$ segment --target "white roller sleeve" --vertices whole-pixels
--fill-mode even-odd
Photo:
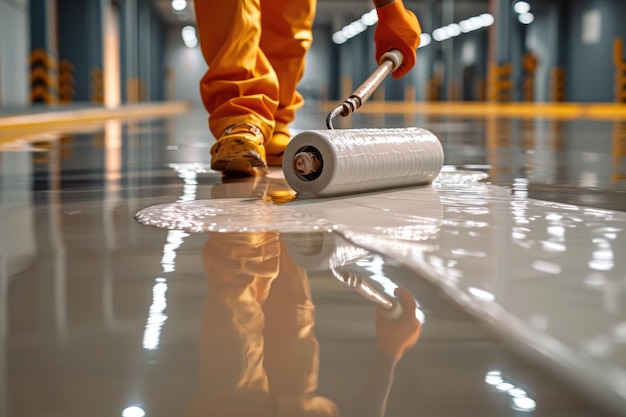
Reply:
[[[283,159],[283,171],[288,184],[302,197],[316,197],[363,192],[431,183],[439,173],[443,165],[444,156],[441,144],[437,137],[429,131],[421,128],[413,127],[409,128],[315,130],[302,132],[294,137],[287,146]],[[296,154],[315,149],[323,159],[321,173],[306,178],[299,176],[293,166],[293,161]]]

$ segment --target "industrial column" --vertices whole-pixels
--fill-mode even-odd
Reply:
[[[55,104],[58,100],[58,48],[56,10],[56,0],[30,0],[30,86],[31,94],[30,99],[31,103]],[[12,40],[16,36],[11,36]]]
[[[29,24],[28,3],[24,1],[0,0],[0,109],[10,107],[26,107],[30,101],[29,96],[29,74],[28,59],[30,34],[29,33]]]

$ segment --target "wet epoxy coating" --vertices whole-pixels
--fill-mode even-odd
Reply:
[[[434,128],[444,144],[448,168],[432,187],[312,201],[292,201],[279,176],[227,181],[207,168],[209,144],[202,116],[194,114],[179,118],[126,125],[115,123],[84,133],[39,140],[26,149],[14,144],[10,152],[1,152],[1,320],[0,415],[230,415],[276,415],[279,410],[295,415],[308,406],[309,415],[478,415],[619,415],[623,367],[623,291],[624,213],[606,210],[625,207],[618,166],[605,163],[612,158],[609,136],[594,136],[595,148],[584,148],[583,130],[573,126],[572,135],[563,134],[552,158],[527,151],[551,140],[536,121],[536,136],[521,135],[512,121],[510,143],[489,147],[488,121],[421,120],[420,126]],[[208,200],[217,206],[236,201],[294,212],[301,219],[321,219],[334,230],[256,230],[237,234],[148,227],[135,221],[134,215],[147,207]],[[420,338],[396,363],[378,347],[382,340],[411,345],[417,316],[405,316],[408,332],[385,331],[377,336],[375,302],[340,279],[336,268],[347,268],[389,294],[397,285],[407,289],[424,314]],[[537,189],[553,198],[575,189],[574,198],[589,200],[596,209],[529,199]],[[483,171],[491,176],[485,180],[511,188],[496,187],[479,180]],[[610,123],[592,126],[610,136]],[[579,359],[578,367],[557,358]],[[299,127],[313,129],[304,118]]]

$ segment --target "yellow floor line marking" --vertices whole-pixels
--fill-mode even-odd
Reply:
[[[156,103],[120,106],[115,108],[94,108],[71,110],[56,110],[33,114],[26,114],[0,117],[0,143],[12,141],[33,134],[47,132],[56,129],[65,129],[75,126],[106,121],[112,119],[126,120],[131,119],[139,119],[168,116],[186,112],[192,108],[188,102],[167,102],[165,103]]]
[[[371,101],[366,103],[356,112],[360,113],[385,114],[416,114],[450,116],[481,117],[549,118],[560,119],[581,119],[614,120],[626,119],[626,104],[620,103],[501,103],[479,102],[411,102],[389,101]],[[338,103],[326,101],[321,104],[322,110],[329,111],[336,107]]]

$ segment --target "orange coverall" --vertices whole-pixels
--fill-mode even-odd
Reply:
[[[306,54],[312,42],[312,30],[316,0],[229,0],[225,1],[195,0],[196,15],[203,17],[197,20],[197,28],[202,51],[209,69],[201,81],[200,89],[203,102],[210,115],[209,126],[216,139],[230,125],[241,123],[250,123],[260,128],[268,142],[275,131],[289,135],[288,124],[294,120],[296,110],[302,106],[303,98],[295,89],[303,74]]]

